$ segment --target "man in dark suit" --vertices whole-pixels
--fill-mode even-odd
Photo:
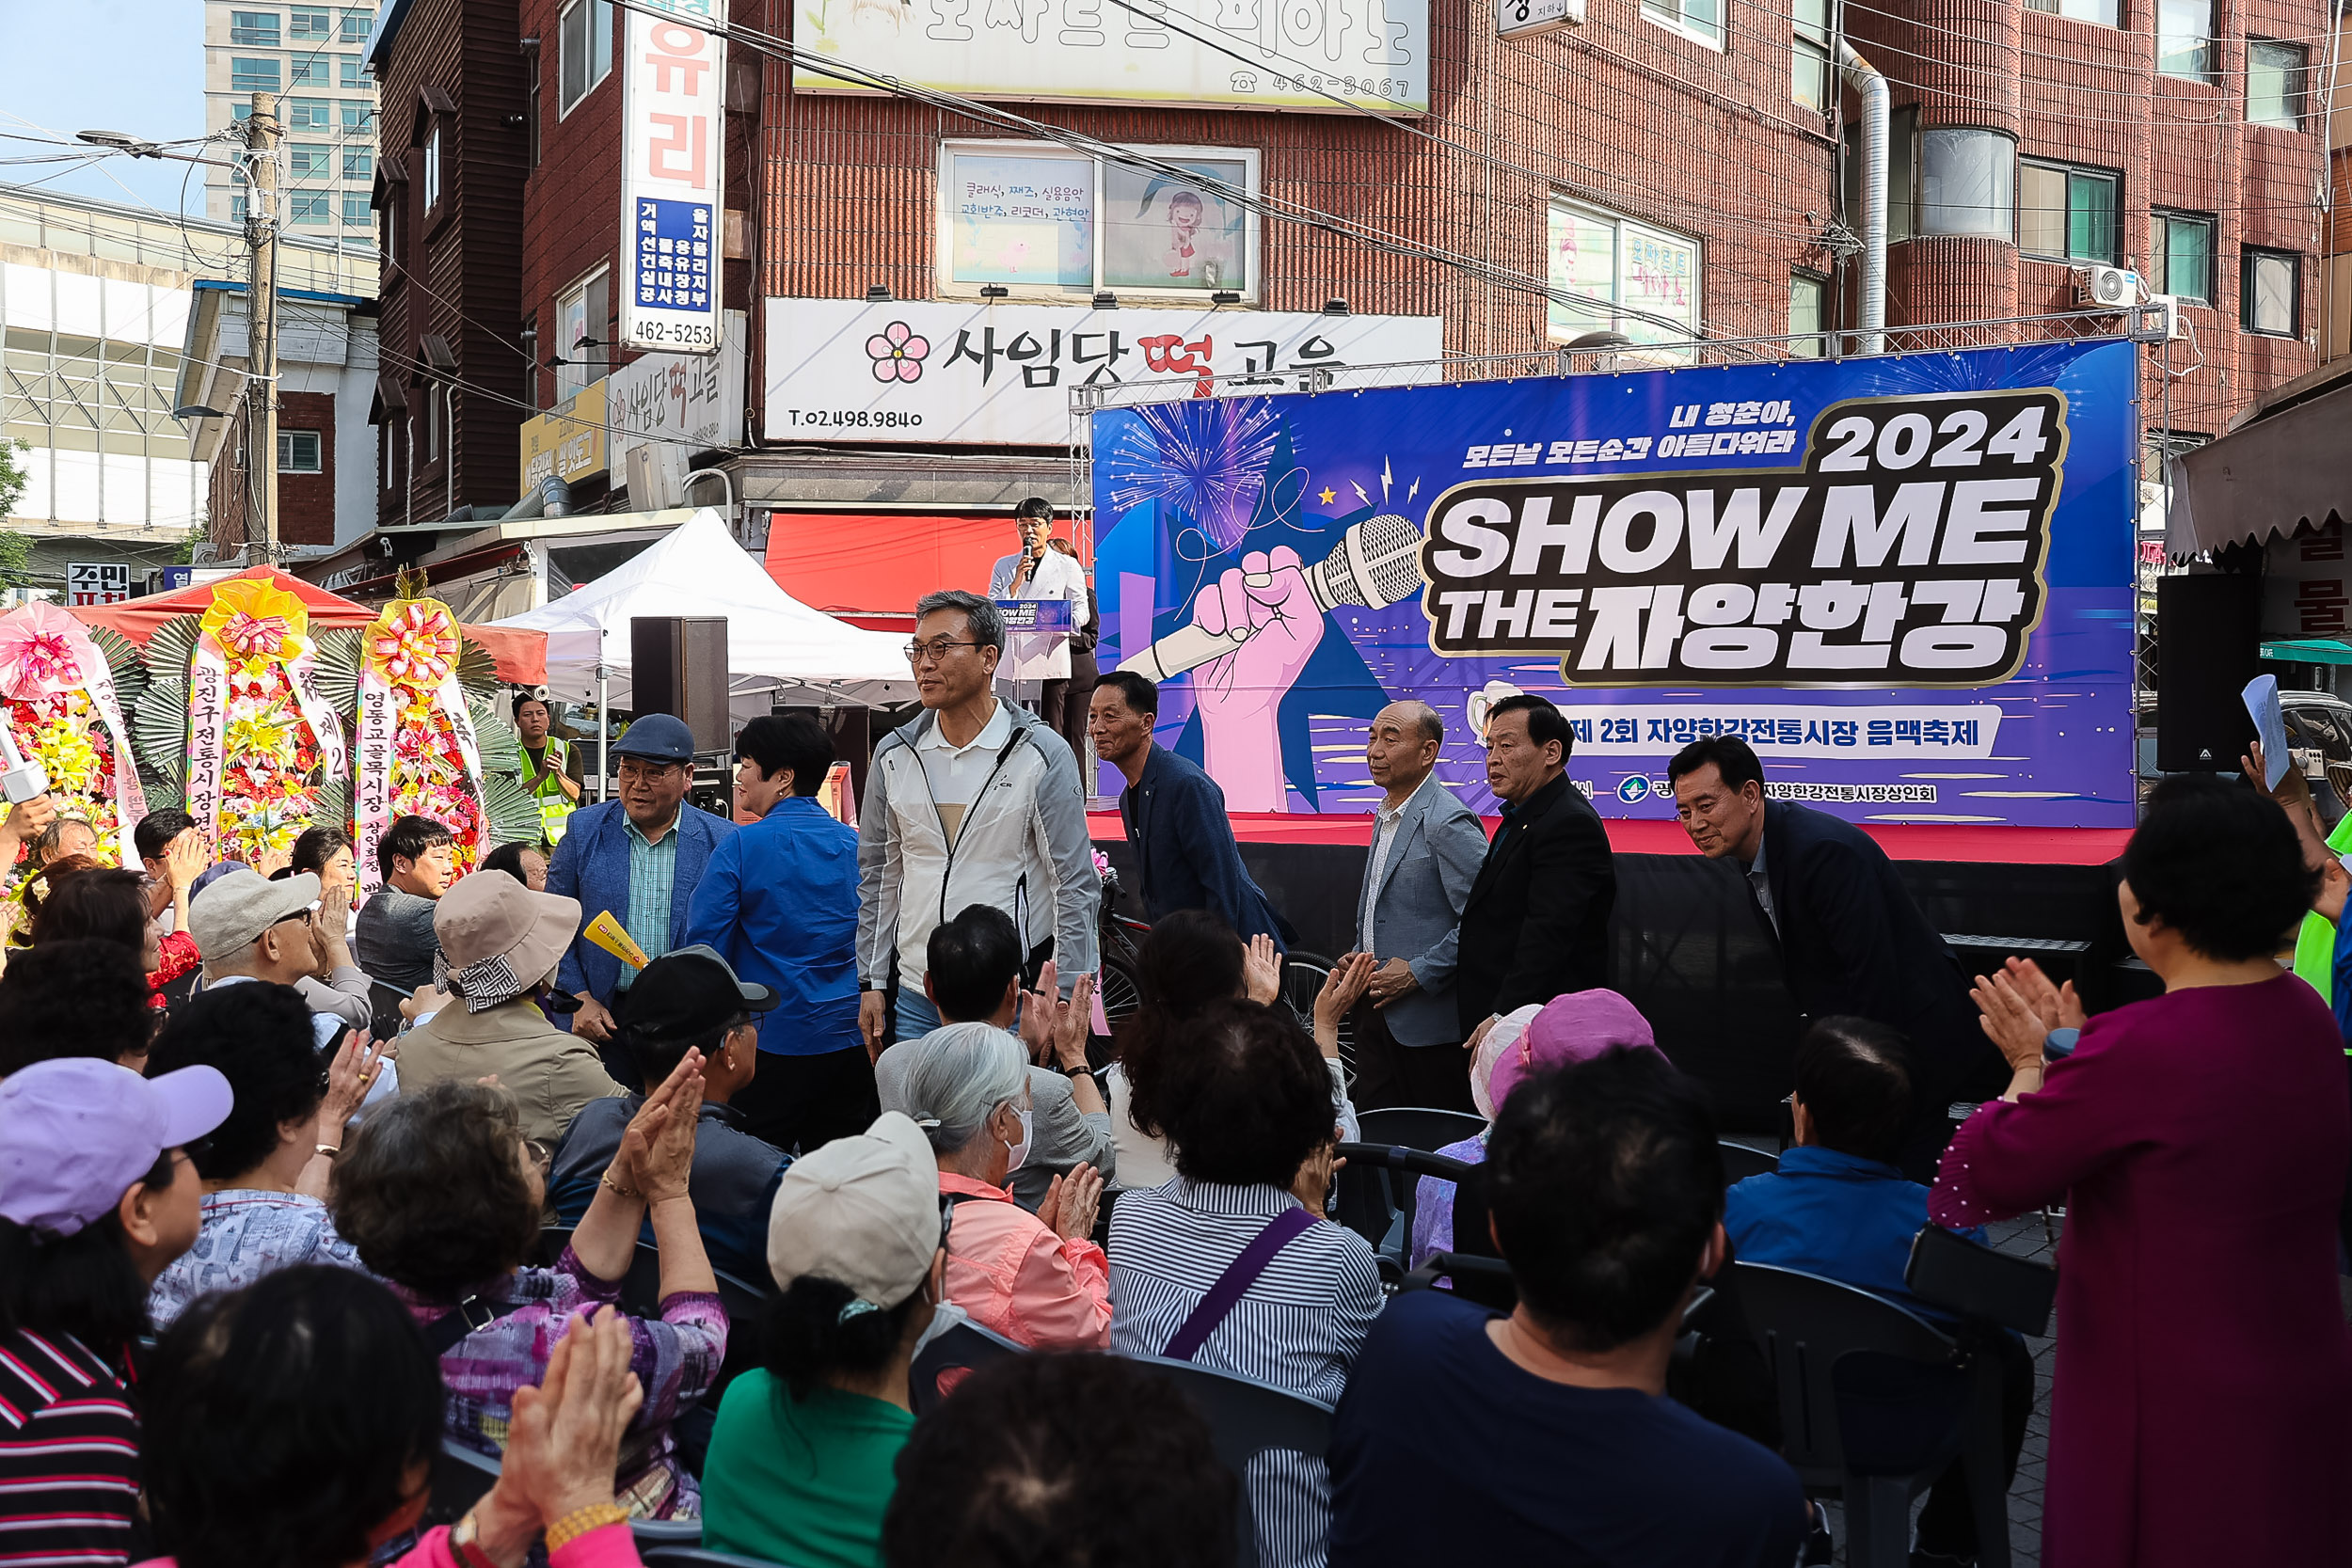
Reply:
[[[1518,693],[1493,705],[1486,728],[1488,783],[1502,803],[1502,821],[1488,847],[1461,915],[1455,990],[1466,1049],[1475,1049],[1500,1014],[1607,984],[1608,926],[1616,888],[1612,853],[1604,826],[1584,795],[1565,776],[1573,736],[1558,707],[1540,696]]]
[[[1243,866],[1222,790],[1201,768],[1157,745],[1151,736],[1157,711],[1157,687],[1139,673],[1122,671],[1102,675],[1090,702],[1089,727],[1098,757],[1119,768],[1128,784],[1120,798],[1121,818],[1136,867],[1139,893],[1150,921],[1183,909],[1205,909],[1222,915],[1244,939],[1269,933],[1280,946],[1295,937]]]
[[[1787,990],[1807,1021],[1842,1014],[1871,1019],[1906,1035],[1921,1076],[1899,1164],[1915,1180],[1932,1181],[1935,1160],[1949,1133],[1945,1109],[1953,1099],[1997,1094],[2007,1071],[1979,1024],[1963,966],[1912,899],[1884,851],[1861,829],[1820,811],[1764,797],[1762,767],[1752,749],[1737,736],[1714,736],[1692,742],[1673,757],[1668,769],[1680,820],[1701,853],[1737,864],[1750,897],[1778,946]]]

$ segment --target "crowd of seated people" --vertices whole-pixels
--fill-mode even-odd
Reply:
[[[2095,1019],[2024,962],[1982,981],[1978,1001],[2015,1079],[1964,1124],[1931,1190],[1892,1163],[1916,1106],[1908,1042],[1867,1020],[1816,1019],[1794,1053],[1792,1134],[1776,1170],[1728,1188],[1705,1088],[1676,1069],[1626,996],[1587,990],[1502,1019],[1462,1061],[1486,1129],[1440,1151],[1478,1166],[1473,1205],[1433,1178],[1420,1183],[1409,1262],[1474,1240],[1507,1270],[1514,1306],[1498,1312],[1445,1289],[1385,1286],[1373,1242],[1327,1217],[1351,1117],[1336,1037],[1370,962],[1339,965],[1306,1023],[1279,997],[1279,960],[1198,911],[1168,917],[1144,945],[1144,1005],[1094,1072],[1088,987],[1025,986],[1011,922],[981,906],[936,928],[926,990],[943,1023],[881,1054],[879,1120],[792,1157],[743,1131],[728,1102],[753,1080],[777,994],[704,946],[668,951],[636,975],[605,1053],[567,1032],[551,983],[584,911],[537,889],[526,852],[453,880],[432,832],[397,832],[400,903],[361,932],[424,963],[400,1042],[371,1039],[370,974],[350,960],[348,839],[307,833],[288,866],[205,865],[186,821],[157,812],[135,836],[145,873],[75,862],[96,845],[43,831],[31,914],[0,987],[0,1559],[82,1564],[631,1568],[628,1517],[699,1522],[702,1545],[794,1568],[1104,1561],[1270,1565],[1475,1560],[1781,1566],[1818,1560],[1821,1516],[1772,1444],[1667,1392],[1688,1310],[1734,1260],[1793,1269],[1867,1291],[1999,1359],[2008,1470],[2014,1473],[2034,1379],[2023,1344],[1913,1294],[1904,1265],[1931,1224],[1981,1243],[1986,1223],[2071,1196],[2056,1396],[2079,1431],[2114,1434],[2107,1398],[2166,1368],[2138,1448],[2053,1441],[2049,1527],[2077,1562],[2172,1561],[2217,1538],[2149,1486],[2201,1452],[2225,1472],[2252,1561],[2340,1560],[2348,1543],[2332,1492],[2352,1383],[2330,1249],[2351,1127],[2333,1019],[2269,958],[2296,915],[2329,895],[2282,813],[2245,785],[2182,780],[2157,789],[2123,864],[2126,927],[2168,994]],[[1321,1455],[1270,1444],[1236,1474],[1168,1361],[1267,1386],[1331,1411]],[[1915,1526],[1918,1568],[1973,1562],[1980,1545],[1968,1481],[1957,1463],[1935,1479]],[[444,1442],[498,1463],[498,1479],[454,1527],[420,1526]],[[2161,1292],[2141,1263],[2149,1213],[2201,1270]],[[914,1389],[926,1349],[976,1343],[970,1324],[1010,1345]],[[2128,1314],[2129,1340],[2080,1327]],[[196,961],[161,986],[167,949]]]

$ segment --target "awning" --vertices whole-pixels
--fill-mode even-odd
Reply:
[[[2331,520],[2352,520],[2352,386],[2347,384],[2280,409],[2171,461],[2173,496],[2166,530],[2166,553],[2177,560],[2236,544],[2294,536],[2299,529],[2320,530]]]
[[[797,513],[781,510],[771,513],[763,563],[771,580],[802,604],[850,620],[876,615],[910,615],[918,597],[942,589],[961,589],[985,594],[995,561],[1020,548],[1009,517],[936,514]]]

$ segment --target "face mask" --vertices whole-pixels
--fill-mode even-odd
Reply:
[[[1025,1108],[1016,1108],[1015,1113],[1019,1119],[1022,1131],[1018,1143],[1010,1146],[1007,1169],[1009,1175],[1022,1168],[1030,1150],[1032,1139],[1032,1111]]]

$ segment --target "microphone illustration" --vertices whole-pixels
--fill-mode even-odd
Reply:
[[[1380,515],[1351,525],[1327,557],[1303,569],[1312,601],[1326,613],[1342,605],[1378,609],[1399,602],[1420,589],[1424,581],[1418,560],[1422,536],[1417,525],[1400,515]],[[1177,629],[1122,663],[1119,669],[1140,673],[1155,681],[1169,679],[1235,651],[1254,635],[1254,627],[1217,634],[1192,624]],[[1268,574],[1252,574],[1246,579],[1251,587],[1264,587],[1272,580]]]

